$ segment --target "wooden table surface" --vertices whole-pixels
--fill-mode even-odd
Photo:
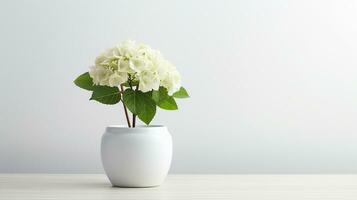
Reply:
[[[154,200],[169,199],[186,200],[205,199],[209,200],[213,199],[258,200],[296,200],[313,199],[326,200],[333,199],[344,200],[346,199],[357,200],[357,175],[169,175],[165,182],[162,186],[154,188],[117,188],[111,186],[105,175],[101,174],[0,174],[0,200],[27,199],[41,200],[44,199],[79,199],[77,200],[94,199],[99,200],[106,199],[127,200],[125,199],[139,200]]]

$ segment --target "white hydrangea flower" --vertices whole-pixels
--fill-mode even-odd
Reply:
[[[100,65],[101,66],[105,66],[109,64],[113,56],[113,49],[109,49],[107,50],[101,54],[96,58],[95,63],[96,66]]]
[[[139,73],[145,70],[149,70],[148,69],[149,60],[147,58],[140,56],[136,56],[132,58],[131,58],[129,62],[129,67],[135,72]]]
[[[144,71],[137,75],[139,82],[139,90],[141,90],[143,92],[147,92],[153,90],[158,90],[160,86],[160,80],[158,76],[155,72],[149,71]]]
[[[129,58],[134,55],[137,51],[138,47],[137,43],[134,41],[129,40],[127,41],[126,41],[118,45],[117,48],[121,56],[125,56],[125,57]]]
[[[109,86],[112,87],[117,86],[117,87],[126,82],[128,78],[128,73],[124,72],[115,71],[111,76],[110,74],[109,81]]]
[[[180,89],[181,85],[181,77],[177,70],[167,73],[166,79],[162,80],[162,86],[166,88],[167,88],[168,92],[169,95],[173,95],[174,93]]]
[[[93,80],[93,83],[97,85],[103,85],[101,86],[109,85],[109,78],[112,73],[112,71],[107,68],[106,68],[102,66],[98,66],[98,65],[90,68],[89,73]]]
[[[119,86],[127,81],[129,76],[135,79],[133,81],[139,81],[139,89],[143,92],[154,90],[158,90],[160,86],[166,87],[170,96],[181,88],[181,79],[180,75],[176,69],[175,66],[165,59],[158,50],[155,50],[144,44],[137,43],[129,40],[122,43],[106,51],[98,56],[95,61],[95,66],[91,67],[89,73],[95,85]]]
[[[120,58],[119,60],[118,58],[117,69],[117,70],[121,72],[125,72],[130,74],[134,73],[134,69],[133,71],[130,67],[129,59],[124,58]]]

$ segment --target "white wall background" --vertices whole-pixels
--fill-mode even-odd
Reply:
[[[9,0],[0,2],[0,172],[34,172],[79,173],[102,172],[99,153],[100,138],[107,124],[125,124],[121,105],[107,106],[88,101],[89,93],[74,86],[72,82],[79,74],[87,70],[101,51],[123,40],[134,39],[161,50],[166,57],[176,64],[183,77],[183,82],[192,97],[179,102],[180,110],[176,112],[160,111],[152,124],[166,124],[174,137],[174,158],[171,173],[357,173],[357,1],[319,0],[308,1],[280,0],[262,1],[191,1],[187,0],[175,1],[69,1]]]

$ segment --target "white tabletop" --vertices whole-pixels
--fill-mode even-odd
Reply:
[[[0,200],[25,199],[76,199],[80,200],[89,199],[109,199],[124,200],[128,199],[137,200],[154,200],[169,199],[186,200],[203,199],[207,200],[216,199],[222,200],[226,199],[257,200],[263,200],[267,199],[276,200],[292,200],[317,199],[321,200],[336,199],[340,200],[345,199],[357,200],[357,175],[169,175],[166,181],[162,186],[154,188],[117,188],[111,186],[105,175],[99,174],[9,174],[0,174]]]

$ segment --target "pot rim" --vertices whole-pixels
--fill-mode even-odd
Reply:
[[[161,128],[166,126],[163,125],[137,125],[137,126],[133,128],[131,126],[130,129],[143,128]],[[126,125],[108,125],[110,126],[106,126],[109,128],[130,128]]]
[[[139,125],[134,128],[129,128],[128,126],[124,125],[110,125],[106,127],[106,131],[111,132],[120,132],[124,130],[126,131],[124,132],[134,132],[148,130],[153,130],[158,129],[163,130],[161,129],[166,129],[166,126],[162,125]]]

